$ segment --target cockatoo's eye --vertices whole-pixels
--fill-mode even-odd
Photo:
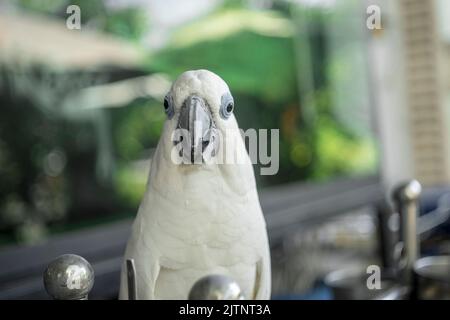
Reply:
[[[231,115],[233,111],[234,107],[234,103],[233,98],[230,93],[226,93],[222,96],[221,101],[220,114],[223,119],[228,119]]]
[[[170,95],[166,95],[164,99],[164,110],[168,118],[170,119],[172,118],[174,114],[174,110],[173,103],[172,99]]]

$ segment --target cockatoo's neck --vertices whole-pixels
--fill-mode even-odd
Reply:
[[[224,199],[228,196],[232,196],[235,199],[241,197],[247,197],[250,192],[256,192],[256,187],[253,168],[249,160],[242,164],[219,164],[215,163],[209,164],[177,164],[172,161],[170,157],[170,150],[167,149],[168,144],[161,139],[152,160],[149,179],[147,188],[147,192],[157,192],[174,202],[182,202],[189,198],[212,200],[220,197]],[[243,141],[239,147],[245,148]]]

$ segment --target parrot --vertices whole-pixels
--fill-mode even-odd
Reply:
[[[251,300],[270,300],[271,282],[270,250],[266,224],[259,200],[253,168],[243,137],[233,138],[231,133],[239,129],[234,113],[234,100],[227,84],[221,77],[210,71],[201,69],[183,72],[173,83],[164,99],[164,109],[166,116],[161,135],[152,158],[145,192],[139,206],[125,250],[124,260],[133,259],[136,273],[136,300],[186,300],[193,285],[203,277],[216,274],[230,277],[238,283],[245,297]],[[128,300],[127,266],[123,262],[120,279],[119,299]],[[244,154],[244,161],[223,161],[226,147],[228,151]],[[188,136],[173,134],[178,130],[184,131]]]

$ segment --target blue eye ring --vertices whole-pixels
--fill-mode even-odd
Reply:
[[[220,116],[224,119],[228,119],[231,115],[233,113],[234,107],[234,102],[233,98],[229,92],[227,92],[222,96],[221,101],[220,112]]]
[[[163,106],[164,104],[164,110],[168,118],[170,119],[172,118],[174,114],[174,110],[173,101],[172,97],[169,94],[165,96]]]

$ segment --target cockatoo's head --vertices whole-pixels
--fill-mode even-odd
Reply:
[[[164,102],[164,108],[167,118],[161,138],[165,146],[171,145],[171,155],[167,154],[168,150],[166,148],[166,156],[170,156],[172,160],[174,155],[182,159],[184,164],[201,164],[217,156],[220,146],[224,144],[227,136],[230,129],[238,129],[237,123],[233,114],[234,106],[233,98],[227,85],[219,76],[207,70],[194,70],[185,72],[178,77],[165,97]]]
[[[251,161],[246,149],[244,141],[233,113],[234,105],[233,98],[227,85],[218,75],[206,70],[193,70],[181,74],[171,87],[164,100],[164,109],[167,116],[156,152],[152,158],[150,176],[149,180],[153,189],[159,190],[161,194],[169,195],[189,192],[191,199],[202,197],[206,192],[205,188],[218,195],[217,187],[223,197],[224,192],[229,192],[233,194],[246,195],[249,190],[256,190],[255,180]],[[170,201],[175,201],[173,196]]]

